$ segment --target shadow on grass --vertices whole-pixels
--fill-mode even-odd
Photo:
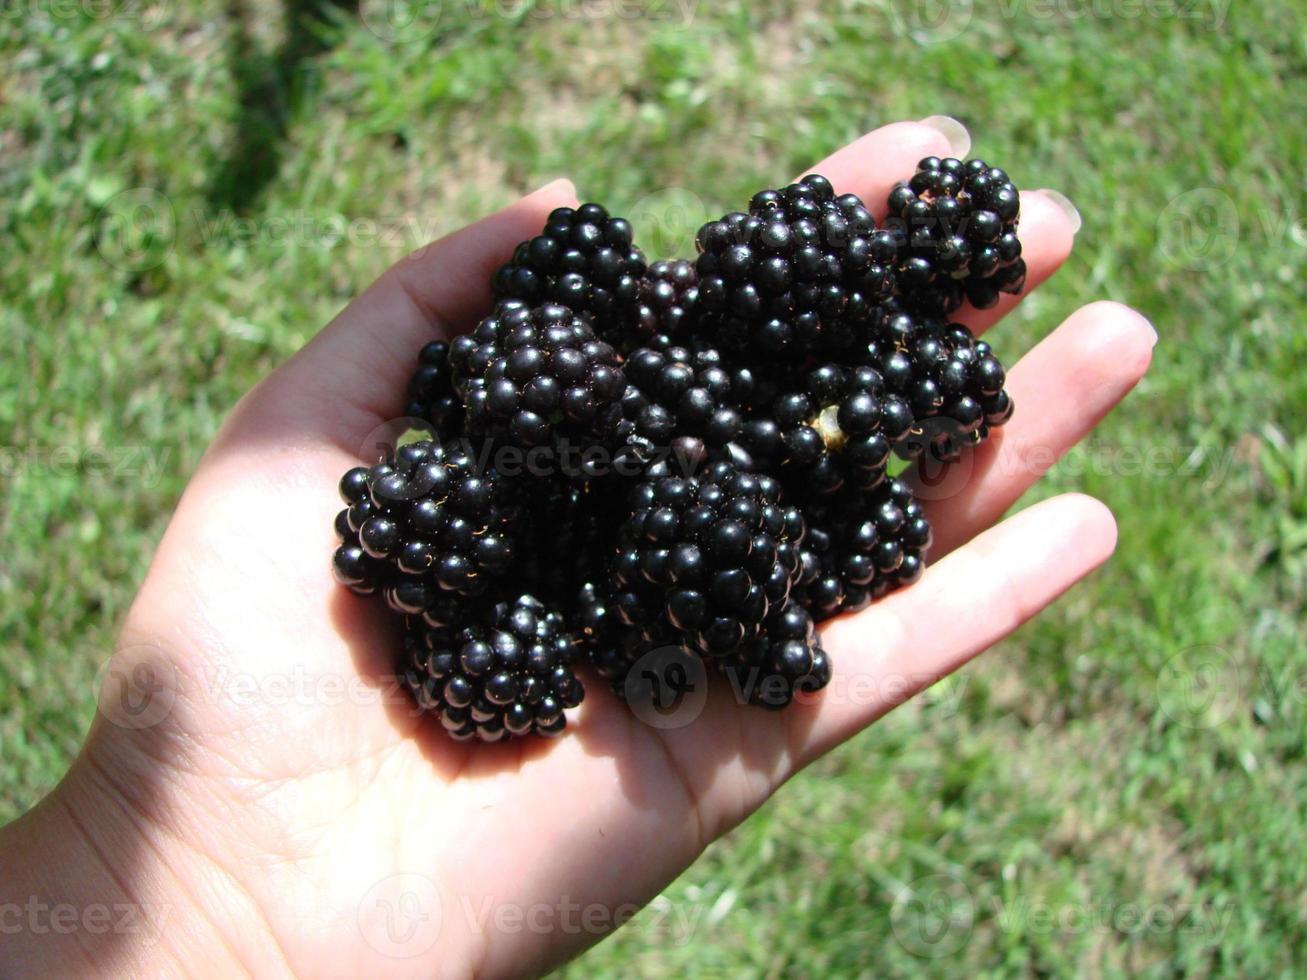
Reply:
[[[250,5],[248,0],[226,0],[226,11],[230,26],[227,54],[238,89],[238,110],[233,141],[228,156],[212,179],[207,195],[210,206],[246,213],[279,169],[296,91],[306,77],[305,62],[330,49],[328,26],[342,13],[357,16],[359,0],[284,0],[284,39],[274,52],[264,52],[255,45],[250,29]]]

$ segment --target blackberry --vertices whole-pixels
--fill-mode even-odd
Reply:
[[[618,444],[622,436],[622,398],[628,386],[612,346],[596,338],[591,326],[567,307],[551,303],[532,308],[519,300],[504,301],[469,334],[455,339],[449,353],[455,390],[465,401],[468,433],[488,436],[499,443],[525,448],[573,443],[586,447]]]
[[[744,425],[740,441],[754,459],[773,467],[779,466],[787,487],[801,496],[828,496],[846,488],[862,491],[872,490],[883,480],[893,440],[900,438],[911,424],[911,415],[900,397],[887,393],[880,375],[871,367],[846,368],[836,364],[824,364],[807,371],[800,386],[778,396],[768,412],[759,414]]]
[[[742,423],[741,414],[731,403],[731,381],[720,354],[713,348],[697,345],[692,348],[678,345],[664,335],[652,340],[651,346],[638,348],[629,355],[624,366],[626,376],[634,389],[628,395],[625,412],[634,424],[635,434],[653,446],[668,447],[676,436],[696,437],[709,447],[721,447],[739,435]]]
[[[785,601],[798,578],[804,525],[798,509],[781,504],[779,483],[770,476],[742,472],[726,461],[709,464],[697,477],[657,476],[641,481],[630,494],[629,514],[617,533],[617,553],[610,566],[619,617],[625,625],[654,636],[663,624],[673,627],[693,647],[713,657],[728,654],[760,633],[769,610]],[[639,621],[652,610],[653,621]]]
[[[786,603],[768,617],[765,632],[719,664],[739,696],[751,704],[770,709],[780,709],[790,704],[797,693],[816,691],[828,685],[831,674],[830,663],[817,635],[812,616],[800,603],[792,601]]]
[[[648,627],[657,620],[657,612],[648,596],[630,595],[620,598],[612,594],[609,588],[588,580],[579,588],[569,626],[586,653],[586,658],[597,673],[619,697],[624,697],[627,677],[634,664],[646,653],[660,642],[659,635],[647,628],[631,628],[631,620]],[[646,603],[646,609],[632,613],[632,603]],[[623,605],[627,622],[622,621],[619,605]]]
[[[922,508],[905,482],[892,478],[867,495],[842,495],[831,505],[805,508],[808,532],[802,551],[803,571],[795,595],[818,622],[840,613],[857,611],[896,588],[917,581],[924,570],[924,556],[931,543],[931,530]]]
[[[687,260],[660,260],[650,265],[646,276],[642,279],[635,334],[635,338],[644,344],[660,334],[676,340],[688,336],[694,331],[698,300],[698,276],[695,264]]]
[[[829,181],[816,174],[781,189],[761,191],[752,198],[748,213],[732,213],[703,226],[697,234],[700,321],[703,332],[722,348],[771,357],[850,350],[860,341],[860,331],[881,301],[893,295],[899,251],[895,234],[877,229],[873,217],[856,194],[836,197]]]
[[[341,480],[340,490],[348,507],[336,521],[343,540],[332,561],[337,580],[358,594],[381,591],[392,610],[411,615],[439,613],[450,593],[461,596],[480,595],[513,564],[521,509],[517,487],[492,468],[481,469],[466,444],[442,445],[427,441],[405,445],[372,467],[350,469]]]
[[[1003,169],[989,167],[983,160],[928,157],[919,162],[917,171],[908,181],[897,184],[889,195],[886,228],[894,231],[903,249],[897,274],[900,292],[915,309],[936,315],[950,315],[966,301],[978,308],[993,307],[1001,293],[1019,293],[1024,286],[1026,270],[1017,233],[1020,205],[1018,191]]]
[[[576,209],[562,207],[551,212],[541,234],[518,245],[511,260],[496,272],[491,283],[496,298],[520,300],[531,306],[546,303],[561,304],[589,317],[598,336],[616,346],[625,338],[638,318],[641,293],[640,282],[646,271],[645,256],[633,245],[631,225],[623,218],[612,216],[600,204],[586,203]]]
[[[411,377],[408,386],[408,401],[404,410],[405,416],[421,419],[431,425],[438,440],[446,440],[463,435],[464,413],[462,401],[454,390],[449,363],[449,344],[441,339],[426,344],[419,353],[417,369]]]
[[[523,595],[510,602],[498,602],[474,614],[466,624],[446,623],[436,626],[414,619],[407,628],[400,675],[420,709],[437,715],[442,726],[456,740],[478,739],[492,743],[507,736],[558,735],[566,726],[564,711],[580,704],[585,693],[573,670],[573,644],[564,629],[563,616],[532,596]]]
[[[1004,388],[1005,370],[986,342],[977,340],[965,325],[907,313],[901,307],[889,305],[867,347],[867,360],[877,369],[889,391],[903,400],[910,410],[912,425],[894,439],[897,454],[909,459],[928,449],[933,457],[944,462],[957,460],[964,448],[977,446],[987,437],[991,428],[1005,424],[1013,412],[1013,401]]]

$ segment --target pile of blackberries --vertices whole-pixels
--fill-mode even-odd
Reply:
[[[1016,190],[1004,172],[981,161],[931,158],[892,191],[880,223],[856,195],[840,195],[818,174],[753,196],[748,209],[705,224],[697,235],[698,259],[645,262],[628,223],[595,203],[553,211],[541,234],[519,245],[492,279],[495,306],[470,334],[424,346],[403,407],[418,435],[343,476],[334,576],[356,594],[380,596],[405,627],[395,669],[415,702],[459,740],[560,733],[585,691],[576,669],[587,666],[622,698],[648,697],[650,684],[630,682],[673,649],[727,674],[740,700],[776,709],[827,684],[832,668],[814,624],[866,604],[922,576],[931,529],[902,467],[921,456],[952,463],[1013,414],[1003,368],[988,346],[952,317],[965,303],[981,309],[1024,287]]]

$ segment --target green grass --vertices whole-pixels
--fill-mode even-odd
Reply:
[[[1057,468],[1041,494],[1078,487],[1106,499],[1121,520],[1121,548],[1112,564],[1043,617],[919,704],[903,709],[795,780],[777,800],[719,844],[627,928],[570,968],[577,975],[1293,975],[1307,959],[1306,657],[1302,630],[1307,559],[1307,330],[1304,326],[1307,17],[1289,0],[1165,17],[1162,6],[1070,4],[772,4],[624,5],[444,3],[416,41],[386,42],[382,3],[318,20],[304,4],[230,3],[225,12],[128,0],[117,5],[28,3],[0,17],[0,431],[4,431],[0,636],[0,820],[20,813],[58,780],[92,715],[93,679],[188,473],[230,405],[399,254],[561,173],[574,177],[583,194],[656,223],[655,248],[689,250],[687,230],[878,123],[948,111],[972,126],[977,152],[1006,165],[1022,185],[1059,187],[1078,203],[1086,221],[1070,264],[995,336],[1010,358],[1080,303],[1105,296],[1137,305],[1161,331],[1151,376],[1086,446]],[[162,237],[119,237],[126,205],[161,205]]]

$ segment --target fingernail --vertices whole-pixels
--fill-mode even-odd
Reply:
[[[561,190],[568,196],[574,198],[576,195],[576,190],[574,184],[569,178],[563,177],[559,177],[543,185],[531,192],[530,196],[534,196],[546,193],[555,193]]]
[[[1045,188],[1038,191],[1054,203],[1064,212],[1071,223],[1073,234],[1077,233],[1082,226],[1082,218],[1077,208],[1065,194],[1056,190]]]
[[[1155,347],[1158,341],[1159,337],[1158,331],[1150,319],[1140,314],[1146,326],[1148,327],[1152,334],[1152,346]]]
[[[965,126],[955,118],[945,115],[933,115],[920,120],[920,123],[933,129],[942,134],[949,144],[951,155],[959,159],[964,159],[969,152],[972,144],[971,137]]]

